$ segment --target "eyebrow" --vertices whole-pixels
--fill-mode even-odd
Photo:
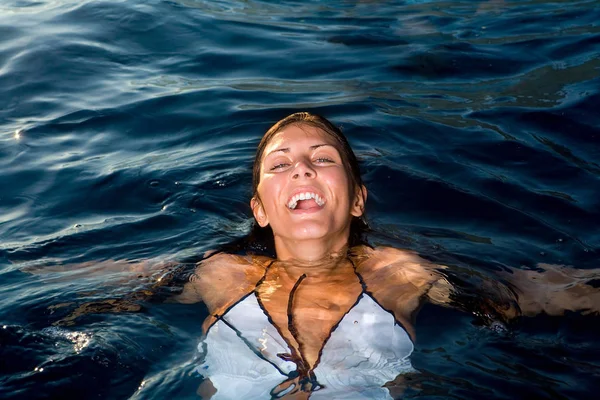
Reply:
[[[274,150],[268,153],[265,157],[267,157],[277,152],[289,153],[291,148],[287,147],[286,148],[282,148]],[[330,146],[335,148],[335,146],[325,143],[321,143],[323,144],[318,144],[310,146],[309,148],[310,150],[314,150],[321,147],[326,146]]]

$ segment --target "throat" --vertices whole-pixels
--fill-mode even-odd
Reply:
[[[313,261],[306,261],[290,259],[283,261],[279,260],[274,263],[274,267],[281,274],[286,276],[291,282],[295,282],[304,274],[311,282],[330,281],[333,277],[350,276],[355,277],[353,265],[344,254],[334,254],[329,255],[325,258]]]

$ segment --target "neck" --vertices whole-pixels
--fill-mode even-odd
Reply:
[[[282,269],[293,282],[297,281],[302,275],[315,279],[325,279],[330,282],[336,276],[348,274],[348,268],[353,271],[352,264],[348,262],[346,245],[336,252],[330,252],[319,258],[312,260],[302,259],[289,257],[285,259],[278,258],[274,268]]]
[[[296,240],[275,236],[275,247],[278,261],[293,261],[308,265],[317,264],[332,257],[336,258],[340,254],[347,251],[348,234],[336,237],[302,240]]]

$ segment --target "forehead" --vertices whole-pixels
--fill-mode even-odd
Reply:
[[[294,150],[296,148],[309,147],[316,144],[328,144],[338,148],[338,144],[335,138],[320,128],[309,125],[290,125],[274,135],[265,148],[264,154],[266,155],[275,150],[282,148],[290,148],[290,150]]]

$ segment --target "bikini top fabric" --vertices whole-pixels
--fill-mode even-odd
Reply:
[[[331,334],[324,346],[317,366],[313,371],[320,389],[310,393],[310,399],[391,399],[388,390],[381,386],[401,374],[414,371],[409,359],[414,347],[408,334],[395,320],[392,314],[384,309],[367,293],[363,293],[356,304],[343,318]],[[205,337],[198,346],[202,360],[197,369],[205,378],[209,378],[218,392],[210,399],[269,399],[273,397],[275,387],[294,375],[297,368],[295,363],[279,355],[290,353],[290,349],[259,304],[256,295],[253,291],[232,307],[210,327]]]

